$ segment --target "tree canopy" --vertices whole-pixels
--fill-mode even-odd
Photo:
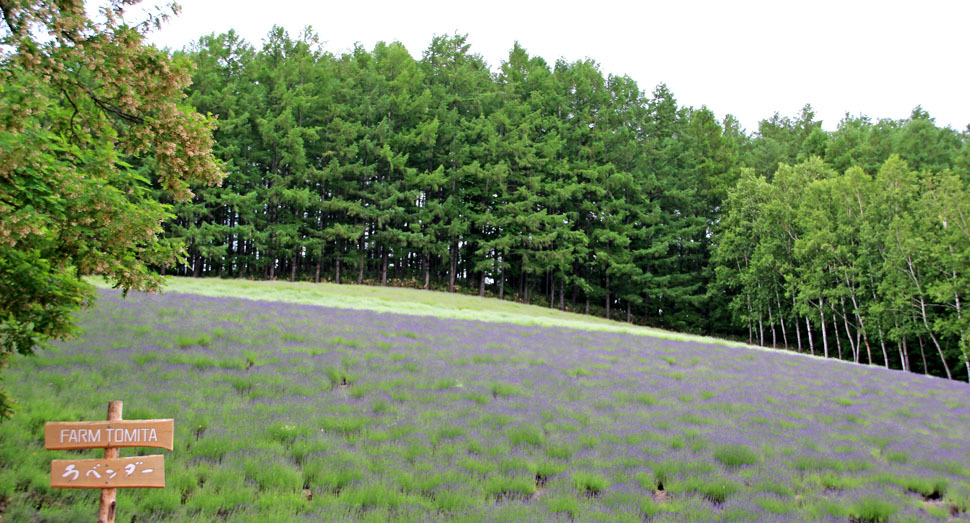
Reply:
[[[464,35],[438,35],[417,59],[397,42],[335,55],[326,51],[310,28],[293,37],[275,27],[258,50],[232,33],[205,36],[179,56],[198,63],[188,100],[201,111],[220,114],[216,154],[226,162],[229,178],[224,186],[200,192],[192,202],[178,205],[167,236],[187,243],[189,258],[174,269],[179,274],[403,285],[494,296],[666,328],[727,336],[834,357],[950,376],[967,352],[961,288],[968,256],[957,222],[967,199],[968,133],[940,127],[919,107],[905,121],[846,116],[835,131],[825,131],[808,104],[794,117],[775,114],[748,134],[731,115],[719,121],[708,108],[683,107],[664,84],[646,93],[630,77],[605,74],[594,60],[546,62],[516,43],[494,71],[471,50]],[[910,366],[913,345],[930,355]],[[891,173],[898,182],[880,181]]]
[[[124,22],[126,2],[112,3],[95,23],[79,4],[0,1],[4,16],[0,121],[0,259],[4,353],[23,352],[69,331],[71,312],[92,296],[80,274],[105,274],[123,288],[154,289],[159,281],[154,269],[190,275],[403,285],[493,296],[665,328],[739,338],[754,343],[959,379],[970,379],[965,295],[970,254],[965,224],[970,191],[970,132],[941,127],[919,106],[902,121],[847,115],[833,132],[825,130],[809,104],[793,117],[774,114],[749,133],[730,114],[720,121],[708,108],[683,106],[663,83],[646,92],[630,77],[604,73],[594,60],[546,62],[516,43],[494,70],[472,51],[464,35],[437,35],[417,59],[396,41],[333,55],[309,27],[294,36],[276,26],[257,48],[232,31],[206,36],[174,55],[143,44],[142,34],[161,19],[154,16],[135,26]],[[181,244],[186,255],[171,263]]]
[[[75,310],[90,303],[93,289],[80,276],[98,273],[122,289],[155,290],[161,282],[151,267],[163,267],[177,261],[178,242],[161,238],[163,221],[171,217],[172,207],[159,201],[159,190],[175,201],[191,198],[190,184],[216,184],[224,177],[220,164],[211,153],[214,119],[201,115],[183,102],[183,91],[190,83],[193,63],[144,44],[144,33],[164,19],[164,12],[153,13],[137,25],[126,22],[126,10],[134,1],[110,1],[95,19],[86,14],[83,2],[22,1],[2,0],[0,4],[3,19],[0,28],[0,296],[0,367],[12,353],[29,354],[47,341],[69,335]],[[11,415],[13,402],[0,391],[0,418]]]

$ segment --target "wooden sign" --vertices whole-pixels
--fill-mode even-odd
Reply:
[[[101,489],[108,488],[165,488],[164,458],[161,454],[145,456],[111,459],[67,460],[51,460],[51,488]]]
[[[50,422],[45,424],[45,447],[50,450],[104,448],[104,459],[68,460],[51,460],[51,488],[102,489],[98,519],[98,523],[114,523],[116,508],[116,488],[165,488],[164,459],[163,455],[155,455],[120,458],[119,447],[152,447],[173,450],[174,419],[146,420],[122,420],[122,401],[110,401],[108,407],[107,421],[80,422]]]
[[[138,420],[75,422],[49,422],[45,424],[45,448],[49,450],[122,447],[151,447],[172,450],[174,437],[174,419],[162,420]]]

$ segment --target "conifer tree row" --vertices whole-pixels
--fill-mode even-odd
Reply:
[[[217,152],[230,175],[222,187],[200,189],[191,203],[179,204],[169,235],[186,243],[188,257],[179,274],[406,285],[479,293],[698,331],[708,329],[702,304],[706,290],[709,228],[716,206],[693,201],[727,189],[708,186],[706,180],[728,185],[739,145],[722,138],[722,129],[710,111],[681,108],[664,85],[648,98],[629,77],[605,76],[593,60],[549,64],[517,45],[494,73],[460,35],[436,37],[418,61],[397,42],[335,56],[324,51],[309,29],[294,38],[276,27],[257,50],[233,32],[205,37],[184,53],[198,65],[188,102],[219,117]],[[685,137],[718,153],[714,161],[685,149]]]
[[[963,296],[969,252],[959,221],[966,211],[970,147],[967,134],[940,127],[919,107],[903,121],[846,117],[835,132],[825,132],[808,105],[794,118],[773,115],[748,135],[731,115],[719,122],[708,108],[682,107],[664,84],[647,94],[628,76],[604,75],[594,60],[548,63],[516,44],[494,71],[471,50],[464,35],[436,36],[417,60],[398,42],[336,55],[327,52],[309,28],[294,38],[275,27],[257,50],[233,32],[207,36],[183,53],[197,65],[188,101],[200,111],[218,115],[215,151],[230,173],[221,188],[200,188],[191,202],[178,205],[168,235],[186,244],[186,263],[176,269],[179,274],[407,286],[487,295],[685,331],[743,337],[757,343],[951,376],[967,361],[966,314]],[[903,193],[888,191],[890,175],[899,178]],[[926,353],[926,363],[911,356]]]

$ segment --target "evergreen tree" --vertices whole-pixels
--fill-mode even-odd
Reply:
[[[548,64],[516,44],[494,75],[461,35],[437,36],[416,62],[398,42],[336,56],[323,52],[310,29],[293,39],[276,27],[257,52],[232,33],[204,38],[185,55],[198,62],[189,101],[200,110],[220,115],[217,153],[231,172],[224,188],[200,190],[193,201],[180,203],[168,237],[183,241],[189,250],[181,273],[300,279],[366,280],[504,296],[507,291],[523,301],[624,319],[677,329],[748,337],[749,341],[873,364],[959,376],[967,356],[964,302],[968,254],[960,217],[966,192],[970,134],[939,127],[920,107],[905,121],[845,116],[834,133],[825,132],[808,104],[794,118],[774,114],[750,137],[730,114],[721,123],[709,109],[681,107],[663,84],[647,97],[629,77],[604,75],[594,60]],[[150,173],[147,161],[136,168]]]
[[[482,216],[488,197],[489,153],[481,144],[489,137],[487,114],[493,103],[491,94],[492,84],[488,68],[480,56],[471,54],[466,35],[436,36],[423,56],[422,64],[431,98],[431,109],[434,120],[433,140],[418,152],[419,158],[417,165],[428,172],[422,184],[433,189],[424,195],[421,252],[425,285],[428,286],[431,255],[439,257],[447,264],[448,290],[453,292],[461,263],[477,275],[479,295],[484,293],[485,273],[494,264],[485,260],[491,250],[483,246],[485,236],[494,233]]]
[[[191,201],[175,203],[174,212],[177,217],[168,227],[169,237],[181,239],[187,250],[185,271],[195,276],[207,273],[205,265],[221,274],[226,270],[232,271],[229,249],[233,243],[240,245],[245,237],[251,237],[254,231],[240,223],[240,197],[247,189],[245,169],[248,163],[242,142],[249,115],[241,103],[250,87],[250,82],[246,75],[254,54],[253,49],[233,31],[224,34],[203,36],[186,54],[196,65],[187,101],[202,113],[214,114],[220,124],[214,134],[215,141],[214,154],[222,160],[228,176],[220,187],[204,187],[197,190]]]

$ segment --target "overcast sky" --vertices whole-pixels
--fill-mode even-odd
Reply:
[[[826,129],[834,129],[845,113],[864,114],[874,118],[906,118],[920,104],[941,124],[964,130],[970,122],[970,69],[968,65],[970,0],[875,1],[831,0],[705,1],[623,2],[606,0],[541,2],[496,0],[488,2],[430,1],[425,0],[316,2],[229,0],[182,0],[183,12],[150,38],[156,45],[179,49],[204,34],[225,32],[232,27],[257,48],[274,23],[283,26],[294,36],[306,25],[311,25],[331,53],[349,51],[357,41],[370,50],[377,41],[401,41],[418,60],[434,34],[467,33],[470,45],[496,71],[515,41],[552,64],[560,57],[570,61],[589,57],[597,61],[605,74],[629,75],[648,93],[660,82],[667,83],[681,105],[706,105],[720,117],[733,113],[749,131],[756,130],[758,121],[776,112],[794,117],[805,103],[811,103]]]

